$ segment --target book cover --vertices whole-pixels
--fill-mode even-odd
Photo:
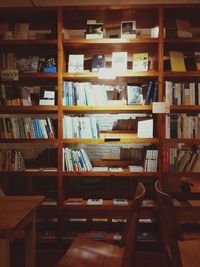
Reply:
[[[140,138],[153,138],[153,119],[148,119],[146,120],[138,121],[138,126],[137,137]]]
[[[16,60],[17,69],[21,72],[26,73],[36,73],[38,69],[38,67],[39,57],[37,56],[27,56],[29,57],[20,58]]]
[[[88,199],[87,201],[87,205],[102,205],[103,203],[103,199]]]
[[[122,21],[121,24],[121,38],[136,38],[136,21]]]
[[[153,81],[149,81],[148,88],[147,89],[147,93],[145,99],[145,105],[149,105],[150,104],[151,94],[152,96],[153,85]]]
[[[177,34],[179,38],[191,38],[192,36],[191,28],[190,23],[188,20],[183,20],[177,19],[176,22],[177,30]]]
[[[24,39],[22,40],[28,39],[29,35],[29,23],[16,23],[14,26],[13,34],[13,38],[16,39]]]
[[[93,55],[92,57],[92,61],[91,68],[92,72],[97,72],[100,68],[104,68],[105,66],[105,55],[101,54],[96,54],[98,55]]]
[[[127,104],[130,105],[139,104],[143,104],[143,95],[142,88],[140,84],[136,84],[134,85],[128,84],[127,87]]]
[[[133,54],[133,62],[132,67],[133,71],[148,71],[148,53],[135,53],[137,54]]]
[[[200,70],[200,52],[194,52],[195,59],[196,69],[199,70]]]
[[[85,35],[86,39],[102,39],[103,37],[103,22],[94,20],[87,20],[86,32]]]
[[[169,51],[170,63],[171,67],[171,71],[186,71],[185,63],[184,58],[184,56],[182,52],[174,51]]]
[[[82,72],[84,69],[84,55],[80,54],[78,55],[74,55],[70,54],[69,57],[68,68],[68,72],[71,73]]]
[[[124,206],[128,205],[128,200],[127,199],[123,199],[119,198],[121,199],[113,199],[113,205],[120,206]]]
[[[112,69],[117,72],[123,71],[127,71],[127,59],[128,53],[126,52],[113,52],[112,55]]]

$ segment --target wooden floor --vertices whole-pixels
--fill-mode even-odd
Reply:
[[[55,267],[56,264],[63,255],[65,252],[65,250],[60,248],[47,248],[49,249],[43,248],[39,248],[41,249],[37,249],[37,267]],[[161,252],[153,251],[138,251],[136,255],[136,263],[137,263],[136,267],[150,267],[148,266],[157,267],[164,267],[163,256]],[[24,249],[22,245],[19,245],[13,244],[11,248],[11,267],[25,267],[24,264]]]

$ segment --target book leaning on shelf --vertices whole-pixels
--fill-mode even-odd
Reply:
[[[0,150],[0,171],[24,171],[25,169],[25,164],[23,156],[21,152],[20,151],[12,150]]]
[[[76,151],[66,147],[67,148],[63,148],[63,171],[69,171],[67,172],[74,171],[91,171],[93,167],[84,149],[82,147],[81,149]]]

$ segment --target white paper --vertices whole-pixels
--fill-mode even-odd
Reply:
[[[147,119],[149,120],[138,121],[138,126],[137,137],[140,138],[153,138],[153,119]]]
[[[152,109],[152,113],[169,113],[170,111],[170,106],[168,102],[153,102]]]
[[[44,94],[44,98],[49,98],[54,99],[55,97],[55,91],[46,91],[45,89]]]

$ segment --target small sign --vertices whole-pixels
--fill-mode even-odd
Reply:
[[[170,113],[170,106],[168,102],[153,102],[152,109],[152,113]]]

